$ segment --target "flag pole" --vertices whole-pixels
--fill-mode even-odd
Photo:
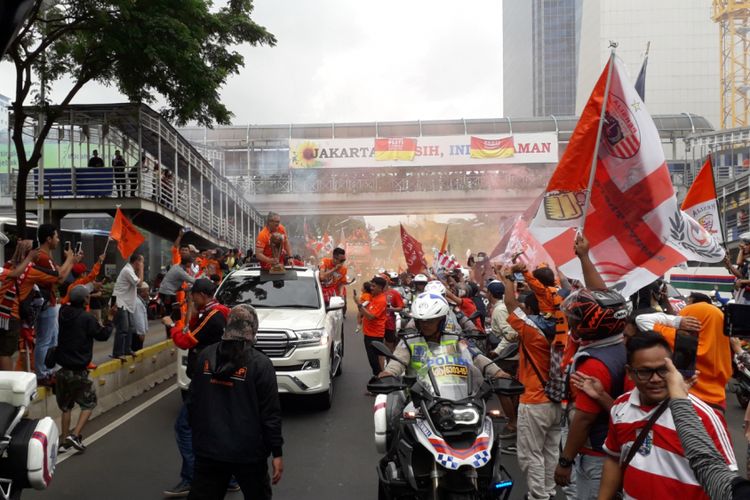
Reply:
[[[605,87],[604,98],[598,126],[597,135],[588,184],[586,193],[586,201],[583,208],[582,219],[582,225],[578,232],[582,233],[584,228],[587,215],[590,206],[591,196],[598,160],[598,155],[607,105],[613,70],[615,62],[615,50],[618,44],[614,41],[610,41],[611,55],[610,53],[607,78]]]
[[[726,199],[724,199],[722,205],[722,209],[718,216],[719,221],[720,229],[722,237],[722,245],[728,254],[728,250],[726,240],[727,236],[725,232],[724,223],[724,219],[726,212]],[[719,208],[718,203],[719,200],[714,176],[713,163],[713,157],[710,151],[707,156],[709,164],[711,168],[711,181],[713,189],[714,195],[717,205],[717,212]]]

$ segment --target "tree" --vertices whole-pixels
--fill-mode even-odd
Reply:
[[[114,85],[132,102],[154,103],[160,96],[168,104],[161,114],[180,125],[192,120],[201,125],[228,124],[232,115],[219,99],[219,90],[230,75],[238,73],[244,63],[243,56],[230,48],[244,43],[275,46],[275,37],[251,19],[253,0],[228,0],[223,8],[214,8],[210,0],[36,0],[29,18],[9,48],[7,57],[16,65],[16,87],[12,110],[12,138],[18,161],[18,174],[16,204],[18,236],[26,234],[26,193],[28,175],[38,165],[46,138],[54,122],[83,87],[93,81],[106,85]],[[40,112],[44,114],[30,152],[23,144],[23,127],[27,118]],[[41,96],[66,77],[73,81],[63,99],[55,106]]]

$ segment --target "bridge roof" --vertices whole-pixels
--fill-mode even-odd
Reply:
[[[557,132],[561,142],[567,142],[578,120],[576,116],[545,117],[468,119],[336,123],[245,125],[220,126],[213,129],[202,127],[185,127],[180,129],[181,134],[192,142],[220,148],[231,148],[248,144],[278,144],[291,139],[319,139],[342,138],[441,136],[450,135],[527,133],[536,132]],[[714,131],[713,127],[704,117],[688,113],[664,115],[654,115],[653,118],[663,140],[673,140],[686,137],[693,134]]]

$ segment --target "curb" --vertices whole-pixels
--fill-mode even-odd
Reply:
[[[92,419],[145,392],[162,382],[175,376],[176,370],[177,349],[171,340],[166,340],[140,350],[133,356],[128,356],[126,361],[113,360],[103,363],[90,373],[98,399],[98,403],[92,414]],[[61,416],[53,391],[47,387],[38,387],[37,396],[29,408],[29,418],[37,418],[48,416],[57,419]],[[77,406],[73,412],[72,421],[76,421],[79,410]]]

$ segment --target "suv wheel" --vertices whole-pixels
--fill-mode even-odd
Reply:
[[[338,377],[342,374],[343,370],[344,348],[344,329],[342,325],[342,328],[339,347],[338,348],[339,360],[339,364],[336,371],[334,377]]]
[[[331,408],[333,399],[334,389],[333,379],[331,378],[329,381],[329,387],[327,391],[319,394],[315,394],[312,398],[314,398],[314,405],[317,409],[322,410],[327,410]]]

